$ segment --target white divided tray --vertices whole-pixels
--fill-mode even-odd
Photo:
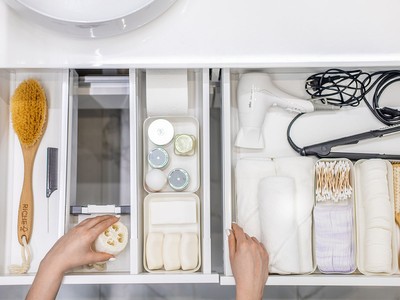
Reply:
[[[391,215],[392,215],[390,227],[391,227],[392,266],[391,270],[389,272],[381,273],[374,272],[374,273],[367,271],[365,262],[366,252],[363,246],[365,243],[365,231],[369,224],[366,224],[366,218],[363,206],[364,199],[366,191],[364,186],[363,186],[360,178],[362,175],[360,169],[361,164],[366,160],[360,160],[355,163],[356,185],[356,195],[355,199],[356,203],[356,212],[357,234],[357,265],[360,272],[366,275],[391,275],[398,272],[398,249],[397,232],[394,217],[394,206],[393,181],[393,171],[391,163],[388,161],[384,161],[387,167],[387,177]]]
[[[170,171],[176,168],[182,168],[188,172],[190,180],[185,192],[195,192],[199,189],[200,183],[200,170],[199,165],[200,161],[199,148],[199,124],[196,118],[190,117],[185,117],[175,116],[173,117],[152,117],[145,119],[143,127],[143,148],[144,171],[143,178],[146,178],[146,174],[152,169],[148,162],[148,155],[150,151],[156,148],[162,148],[166,150],[169,156],[169,164],[162,170],[167,177]],[[181,134],[187,134],[195,137],[195,150],[193,155],[184,156],[175,154],[174,147],[174,138],[169,144],[162,146],[155,145],[148,137],[148,129],[151,123],[159,119],[164,119],[170,122],[174,128],[174,136]],[[160,192],[175,192],[167,183]],[[151,192],[144,180],[144,187],[147,192]]]
[[[314,257],[317,268],[319,272],[329,274],[350,274],[354,272],[357,268],[356,257],[356,225],[355,214],[354,193],[355,189],[354,168],[353,164],[350,160],[343,158],[336,159],[320,159],[315,163],[322,162],[345,161],[349,162],[350,170],[350,185],[352,189],[351,196],[346,200],[337,202],[331,201],[317,201],[315,193],[315,202],[314,209],[318,206],[329,205],[352,205],[353,215],[353,228],[352,233],[353,245],[353,253],[354,269],[348,272],[326,272],[320,269],[317,260],[317,249],[316,245],[317,243],[316,228],[314,211],[313,214],[313,230],[314,236],[313,240],[314,244],[313,246],[314,252]],[[315,176],[315,191],[317,187],[317,176]]]
[[[144,200],[144,242],[143,261],[144,267],[148,272],[157,273],[163,273],[167,272],[172,273],[190,273],[195,272],[201,267],[201,245],[200,240],[201,236],[200,223],[200,200],[196,194],[188,193],[155,193],[153,194],[149,194]],[[160,233],[164,234],[173,233],[193,233],[197,234],[198,240],[198,264],[194,269],[183,271],[185,270],[167,271],[165,269],[151,270],[148,268],[146,256],[146,246],[147,238],[149,233]]]

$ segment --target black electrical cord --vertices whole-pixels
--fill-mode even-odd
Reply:
[[[314,99],[319,99],[324,103],[328,103],[332,105],[343,107],[344,106],[351,106],[353,107],[358,106],[363,99],[366,92],[366,86],[370,83],[371,75],[360,70],[347,71],[339,69],[330,69],[326,71],[314,74],[307,78],[305,85],[306,92]]]
[[[388,107],[380,107],[379,102],[383,93],[388,86],[400,80],[400,70],[379,71],[372,73],[368,73],[358,70],[347,71],[339,69],[329,69],[329,70],[312,75],[306,80],[305,87],[307,93],[314,99],[320,99],[322,103],[326,103],[340,107],[347,106],[357,107],[362,100],[378,120],[386,125],[396,125],[400,124],[400,110]],[[372,104],[366,99],[366,95],[373,90]]]
[[[341,107],[346,106],[356,107],[363,101],[376,118],[384,124],[389,126],[394,125],[400,125],[400,110],[389,107],[380,107],[379,103],[383,93],[391,84],[400,81],[400,70],[379,71],[372,73],[367,73],[360,70],[355,70],[347,71],[339,69],[330,69],[326,71],[314,74],[307,78],[305,85],[306,92],[314,99],[318,99],[322,102]],[[294,143],[290,135],[291,129],[296,120],[303,114],[298,114],[289,124],[287,130],[287,139],[289,144],[296,152],[301,153],[301,148]],[[366,95],[373,90],[372,104],[366,99]]]
[[[302,115],[305,113],[301,113],[297,115],[296,115],[289,124],[287,130],[287,138],[288,142],[293,149],[298,153],[301,153],[301,148],[296,145],[293,141],[291,137],[290,131],[291,131],[292,126],[297,119]]]
[[[383,71],[372,73],[371,76],[378,76],[378,78],[370,85],[366,91],[366,94],[370,92],[374,87],[375,89],[372,98],[372,105],[364,98],[366,104],[371,111],[377,119],[386,125],[400,125],[400,111],[397,109],[389,107],[380,107],[379,102],[384,91],[392,84],[396,82],[400,81],[400,70],[392,70],[390,71]]]

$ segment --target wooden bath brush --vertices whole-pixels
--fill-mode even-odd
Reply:
[[[11,99],[11,115],[13,127],[21,146],[24,163],[24,177],[18,212],[18,240],[23,248],[21,252],[23,261],[22,266],[10,266],[11,273],[26,273],[30,266],[30,253],[27,245],[31,238],[33,223],[33,190],[32,185],[33,167],[36,153],[46,126],[47,116],[47,104],[45,92],[37,80],[29,79],[22,82],[15,91]]]

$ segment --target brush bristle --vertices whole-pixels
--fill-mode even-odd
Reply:
[[[20,141],[21,145],[28,147],[33,146],[42,136],[46,124],[47,112],[47,105],[46,96],[44,90],[38,81],[33,79],[29,79],[24,81],[17,87],[11,100],[11,111],[13,127]]]

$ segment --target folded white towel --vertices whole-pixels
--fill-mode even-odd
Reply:
[[[235,172],[236,178],[237,222],[250,236],[254,236],[268,244],[268,247],[277,247],[283,241],[292,246],[282,247],[274,257],[270,271],[281,274],[298,273],[308,273],[313,271],[312,246],[312,212],[314,200],[313,188],[314,176],[314,159],[307,157],[291,157],[272,160],[250,159],[238,160]],[[279,189],[264,191],[261,184],[258,199],[269,203],[263,203],[263,208],[259,207],[257,200],[257,193],[261,179],[274,176],[292,178],[283,180],[285,183],[278,184]],[[288,208],[279,206],[275,199],[281,199],[283,196],[287,204],[291,203]],[[293,228],[290,236],[283,237],[289,228]],[[277,216],[284,217],[285,224],[283,220],[276,221]],[[272,236],[273,241],[268,241],[268,236]],[[261,231],[266,231],[261,239]],[[262,221],[262,229],[260,222],[260,214]]]
[[[265,177],[275,175],[275,167],[273,161],[269,160],[243,159],[237,162],[235,173],[236,185],[237,215],[237,222],[249,236],[254,236],[260,240],[261,238],[261,233],[259,212],[259,208],[257,198],[258,185],[260,180]]]

